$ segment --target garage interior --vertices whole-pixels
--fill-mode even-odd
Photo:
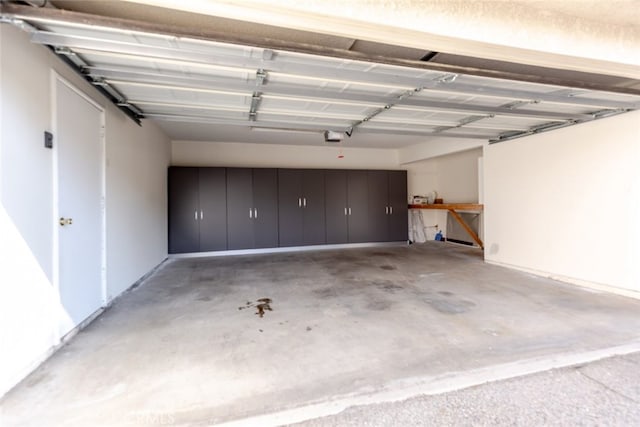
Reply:
[[[615,2],[580,11],[550,2],[510,1],[492,5],[433,2],[371,3],[359,14],[338,2],[235,2],[176,5],[161,1],[142,0],[110,2],[2,2],[0,144],[2,359],[0,370],[1,417],[9,425],[50,423],[80,425],[143,423],[163,417],[179,424],[257,423],[261,425],[291,423],[337,412],[351,405],[433,393],[639,350],[640,215],[640,115],[640,10]],[[284,217],[283,199],[274,191],[271,241],[258,239],[264,208],[249,207],[250,243],[232,239],[231,224],[240,218],[230,201],[246,194],[230,185],[232,175],[244,171],[252,174],[255,200],[269,170],[281,197],[285,185],[314,170],[322,184],[321,229],[314,236],[287,234],[298,216]],[[200,225],[196,246],[172,246],[176,204],[169,170],[221,172],[223,196],[185,211]],[[465,237],[445,209],[407,209],[414,194],[443,199],[445,204],[475,204],[483,210],[470,216],[480,237],[463,245],[433,240],[439,231],[456,242]],[[204,229],[210,206],[223,214],[216,245],[207,245]],[[346,230],[341,236],[329,223],[331,200],[342,191],[346,200],[336,204]],[[406,178],[404,201],[391,201],[391,176]],[[342,173],[363,178],[351,194],[348,181],[329,181]],[[384,185],[380,216],[375,216],[381,181]],[[307,208],[307,196],[299,195],[296,208]],[[396,216],[405,232],[391,232]],[[439,17],[424,27],[425,14]],[[481,30],[473,40],[464,31]],[[535,41],[529,33],[550,34]]]

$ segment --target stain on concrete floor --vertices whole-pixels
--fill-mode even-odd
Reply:
[[[271,306],[272,300],[269,298],[259,298],[255,303],[250,301],[246,302],[244,305],[237,308],[241,311],[250,308],[256,308],[257,311],[254,313],[261,318],[263,318],[266,311],[273,311]],[[262,330],[259,331],[262,332]]]
[[[371,282],[372,286],[382,290],[387,293],[395,293],[404,289],[406,289],[397,282],[389,280],[379,280]]]
[[[476,305],[474,302],[465,300],[455,299],[450,298],[448,299],[427,299],[425,300],[432,308],[441,313],[448,314],[459,314],[467,312],[471,309]]]

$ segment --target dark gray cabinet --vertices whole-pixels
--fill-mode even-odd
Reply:
[[[277,184],[277,169],[253,169],[254,225],[254,248],[269,248],[278,246],[278,216],[277,193],[278,189]]]
[[[389,188],[388,175],[387,171],[367,171],[369,196],[368,201],[368,209],[370,224],[368,240],[374,242],[383,242],[389,240],[389,207],[388,198]]]
[[[347,199],[348,237],[350,243],[363,243],[369,241],[370,231],[370,225],[368,207],[368,178],[367,171],[359,171],[351,170],[347,172]]]
[[[407,192],[406,171],[326,170],[193,167],[170,167],[169,172],[169,254],[181,253],[328,244],[407,241]]]
[[[383,171],[327,170],[325,174],[326,186],[326,229],[327,243],[332,244],[373,242],[404,241],[408,239],[407,185],[406,178],[406,171]]]
[[[368,171],[369,199],[369,242],[390,242],[408,240],[407,183],[407,171],[381,171]]]
[[[326,223],[326,244],[339,244],[348,243],[348,216],[347,181],[347,170],[325,170],[325,201]]]
[[[171,167],[168,174],[169,201],[169,253],[183,253],[205,251],[223,250],[227,249],[226,230],[226,172],[224,168],[197,168]]]
[[[325,175],[326,191],[326,229],[327,243],[331,244],[367,242],[369,234],[368,199],[367,171],[346,170],[326,170]]]
[[[389,241],[408,241],[408,208],[407,171],[388,171],[389,193],[389,236],[388,234]]]
[[[278,197],[279,243],[280,247],[324,244],[326,240],[325,233],[325,190],[324,171],[319,170],[278,169]]]
[[[228,249],[242,249],[252,247],[254,242],[253,235],[253,180],[252,169],[228,169],[227,174],[227,227]]]
[[[408,240],[408,231],[407,190],[406,171],[368,171],[369,207],[370,232],[368,240],[372,242],[401,241]]]
[[[168,173],[169,213],[168,211],[169,234],[168,239],[169,253],[176,253],[193,252],[199,250],[199,225],[198,221],[199,201],[198,174],[198,168],[170,168]]]
[[[278,247],[277,169],[227,168],[227,230],[228,250],[238,249]]]

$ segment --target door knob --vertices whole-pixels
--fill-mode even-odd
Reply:
[[[59,224],[62,226],[68,225],[72,225],[73,221],[72,218],[67,218],[61,217],[59,220]]]

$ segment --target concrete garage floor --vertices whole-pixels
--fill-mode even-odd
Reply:
[[[171,424],[204,425],[236,421],[259,425],[290,423],[333,413],[351,405],[403,399],[423,393],[430,394],[640,350],[640,301],[609,294],[594,292],[483,263],[479,250],[431,242],[423,245],[171,260],[78,335],[2,400],[2,425],[100,425]],[[261,318],[256,307],[261,297],[273,300]]]

